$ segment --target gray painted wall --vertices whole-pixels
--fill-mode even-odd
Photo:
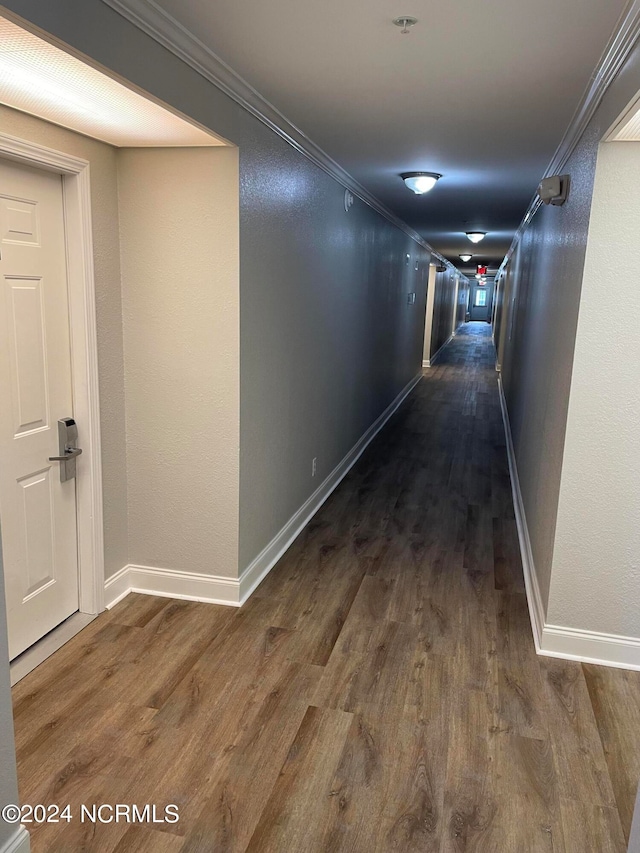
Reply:
[[[583,137],[564,169],[571,177],[571,189],[567,203],[563,207],[544,206],[539,209],[526,230],[509,264],[501,321],[501,341],[502,377],[513,437],[516,459],[533,556],[544,607],[548,605],[570,388],[598,146],[606,132],[640,88],[640,50],[639,46],[609,89]],[[609,303],[603,298],[603,309]]]
[[[442,346],[446,343],[452,332],[456,302],[456,274],[448,268],[445,272],[438,272],[436,276],[431,345],[431,357],[435,356]]]
[[[256,123],[249,147],[240,141],[241,183],[240,201],[241,293],[240,571],[246,568],[342,459],[372,423],[420,370],[429,253],[357,198],[349,213],[344,212],[342,187],[272,133]],[[409,306],[406,296],[415,291],[416,303]],[[312,458],[317,458],[317,475],[312,479]]]

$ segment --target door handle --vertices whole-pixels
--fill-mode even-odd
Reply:
[[[82,454],[82,449],[78,448],[65,448],[65,453],[61,456],[57,456],[49,457],[49,461],[66,461],[74,458]]]
[[[77,425],[73,418],[63,418],[58,420],[58,433],[59,455],[55,456],[49,457],[49,461],[55,461],[60,462],[60,481],[64,483],[69,480],[74,479],[76,475],[76,458],[82,453],[82,449],[75,447],[78,435]]]

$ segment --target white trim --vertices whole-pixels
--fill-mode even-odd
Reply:
[[[576,148],[602,100],[605,93],[626,62],[640,35],[640,0],[631,0],[621,17],[618,25],[607,45],[592,76],[580,103],[562,139],[541,179],[561,173]],[[512,243],[496,275],[500,276],[542,202],[536,194],[532,199],[525,213],[523,220],[515,233]]]
[[[633,670],[640,670],[640,639],[554,625],[545,622],[545,613],[534,563],[519,480],[508,413],[501,376],[498,376],[498,388],[504,426],[515,513],[524,573],[526,592],[536,652],[540,655]]]
[[[423,367],[432,367],[440,356],[444,350],[454,337],[455,333],[452,333],[448,338],[441,346],[436,353],[432,356],[427,361],[423,361]]]
[[[184,571],[177,571],[154,567],[129,564],[106,581],[105,588],[106,608],[110,609],[130,593],[134,592],[172,598],[233,606],[239,606],[239,580]]]
[[[30,853],[30,837],[26,828],[22,825],[20,825],[17,830],[15,835],[6,842],[0,849],[0,853]]]
[[[603,633],[545,624],[543,630],[541,655],[631,670],[640,670],[640,639],[632,637],[607,634]]]
[[[412,228],[387,207],[290,121],[273,105],[191,32],[152,0],[101,0],[107,5],[180,59],[275,132],[294,148],[308,158],[347,189],[408,235],[453,272],[459,272],[453,264],[437,252]]]
[[[105,582],[105,596],[107,609],[111,608],[131,592],[235,606],[239,606],[245,602],[282,556],[294,540],[339,484],[367,447],[404,401],[423,376],[419,372],[368,429],[336,467],[262,551],[242,573],[239,579],[170,570],[145,566],[127,565]]]
[[[79,612],[95,614],[103,610],[104,568],[101,446],[99,411],[98,368],[90,195],[89,163],[85,160],[21,139],[0,133],[0,156],[62,175],[66,243],[74,416],[78,423],[79,441],[84,453],[78,462],[79,474],[76,485],[77,491],[79,601]]]

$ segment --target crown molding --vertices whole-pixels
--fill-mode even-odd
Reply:
[[[152,0],[101,0],[106,4],[175,55],[267,126],[326,173],[401,230],[417,243],[431,253],[432,258],[440,261],[453,271],[462,275],[454,265],[435,250],[426,240],[371,193],[255,89],[194,35]]]
[[[579,143],[602,100],[607,90],[626,62],[640,35],[640,0],[630,0],[622,14],[617,27],[606,47],[567,129],[562,139],[541,179],[561,173]],[[522,222],[515,233],[512,243],[498,271],[497,277],[503,272],[522,236],[542,203],[536,193],[530,203]]]

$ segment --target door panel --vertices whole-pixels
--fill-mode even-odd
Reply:
[[[47,380],[44,347],[44,332],[42,296],[42,281],[37,279],[5,277],[7,292],[7,342],[10,348],[11,366],[12,401],[14,412],[15,436],[35,429],[47,427]]]
[[[73,415],[70,348],[62,187],[61,176],[0,160],[0,283],[0,388],[3,404],[0,408],[0,517],[8,618],[10,657],[15,657],[78,609],[78,577],[75,481],[60,482],[58,463],[48,460],[59,453],[57,419]]]

